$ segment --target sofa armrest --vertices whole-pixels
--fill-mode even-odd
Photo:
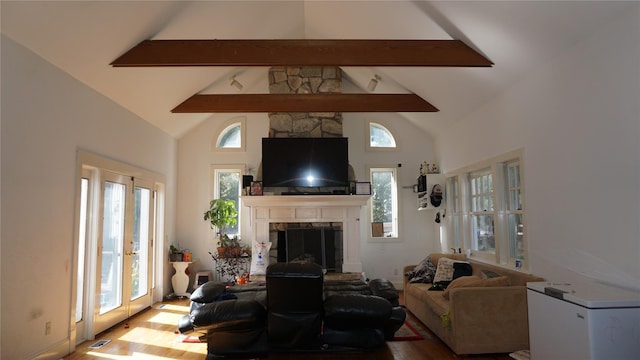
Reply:
[[[369,286],[372,294],[383,298],[390,302],[392,306],[399,306],[399,296],[398,291],[395,287],[389,280],[380,278],[369,281]]]
[[[406,289],[406,286],[408,282],[408,277],[407,279],[406,273],[414,269],[417,265],[418,264],[413,264],[415,265],[407,265],[403,267],[403,273],[402,271],[403,281],[403,290]]]
[[[191,295],[190,298],[191,301],[197,303],[210,303],[215,301],[221,294],[225,293],[226,289],[224,284],[212,281],[209,281],[196,289]]]
[[[194,330],[201,331],[211,329],[216,329],[216,331],[222,331],[244,329],[249,329],[266,324],[266,310],[259,302],[251,300],[225,300],[206,304],[191,312],[189,316]]]
[[[528,348],[528,322],[526,286],[506,286],[504,287],[475,287],[450,289],[450,311],[449,316],[452,328],[456,335],[458,344],[476,348],[485,344],[494,344],[498,342],[504,344],[505,348],[519,347],[523,349]]]

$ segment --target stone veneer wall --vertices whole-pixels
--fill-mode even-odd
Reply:
[[[342,93],[342,73],[339,67],[274,67],[269,69],[269,92],[273,94],[294,93]],[[342,118],[342,113],[336,112],[312,112],[310,113],[269,113],[270,124],[269,129],[269,137],[343,137]]]

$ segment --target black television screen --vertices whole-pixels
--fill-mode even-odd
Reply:
[[[343,187],[348,185],[348,138],[263,138],[262,145],[262,179],[264,187]]]

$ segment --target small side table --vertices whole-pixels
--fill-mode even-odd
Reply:
[[[193,262],[185,262],[181,261],[179,262],[171,262],[176,272],[172,277],[171,280],[174,292],[174,295],[179,296],[189,297],[191,295],[187,292],[189,281],[189,277],[186,273],[187,267]]]

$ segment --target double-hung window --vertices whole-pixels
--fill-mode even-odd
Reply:
[[[234,200],[237,214],[236,225],[227,229],[227,234],[230,236],[240,235],[240,205],[241,183],[244,170],[244,166],[240,165],[211,165],[212,190],[213,198]]]
[[[479,252],[490,253],[495,253],[496,247],[494,229],[494,205],[493,178],[491,168],[469,173],[470,200],[471,208],[470,207],[471,231],[471,249]]]
[[[448,195],[448,247],[462,248],[470,250],[472,256],[504,266],[526,266],[526,252],[525,217],[523,192],[521,151],[515,151],[465,168],[459,171],[450,173],[447,181]]]
[[[525,256],[524,217],[521,180],[520,167],[520,161],[511,161],[504,164],[506,183],[506,188],[508,196],[505,206],[505,213],[507,218],[508,240],[508,258],[523,260]]]
[[[382,233],[378,234],[372,233],[372,237],[398,238],[398,218],[397,173],[396,168],[390,167],[371,167],[369,170],[372,189],[371,208],[371,223],[382,224]]]
[[[459,181],[457,176],[448,178],[446,187],[447,191],[447,215],[451,224],[449,228],[450,231],[448,235],[451,239],[450,246],[455,249],[459,249],[464,246],[463,241],[461,225],[463,216],[460,201],[461,203]]]

